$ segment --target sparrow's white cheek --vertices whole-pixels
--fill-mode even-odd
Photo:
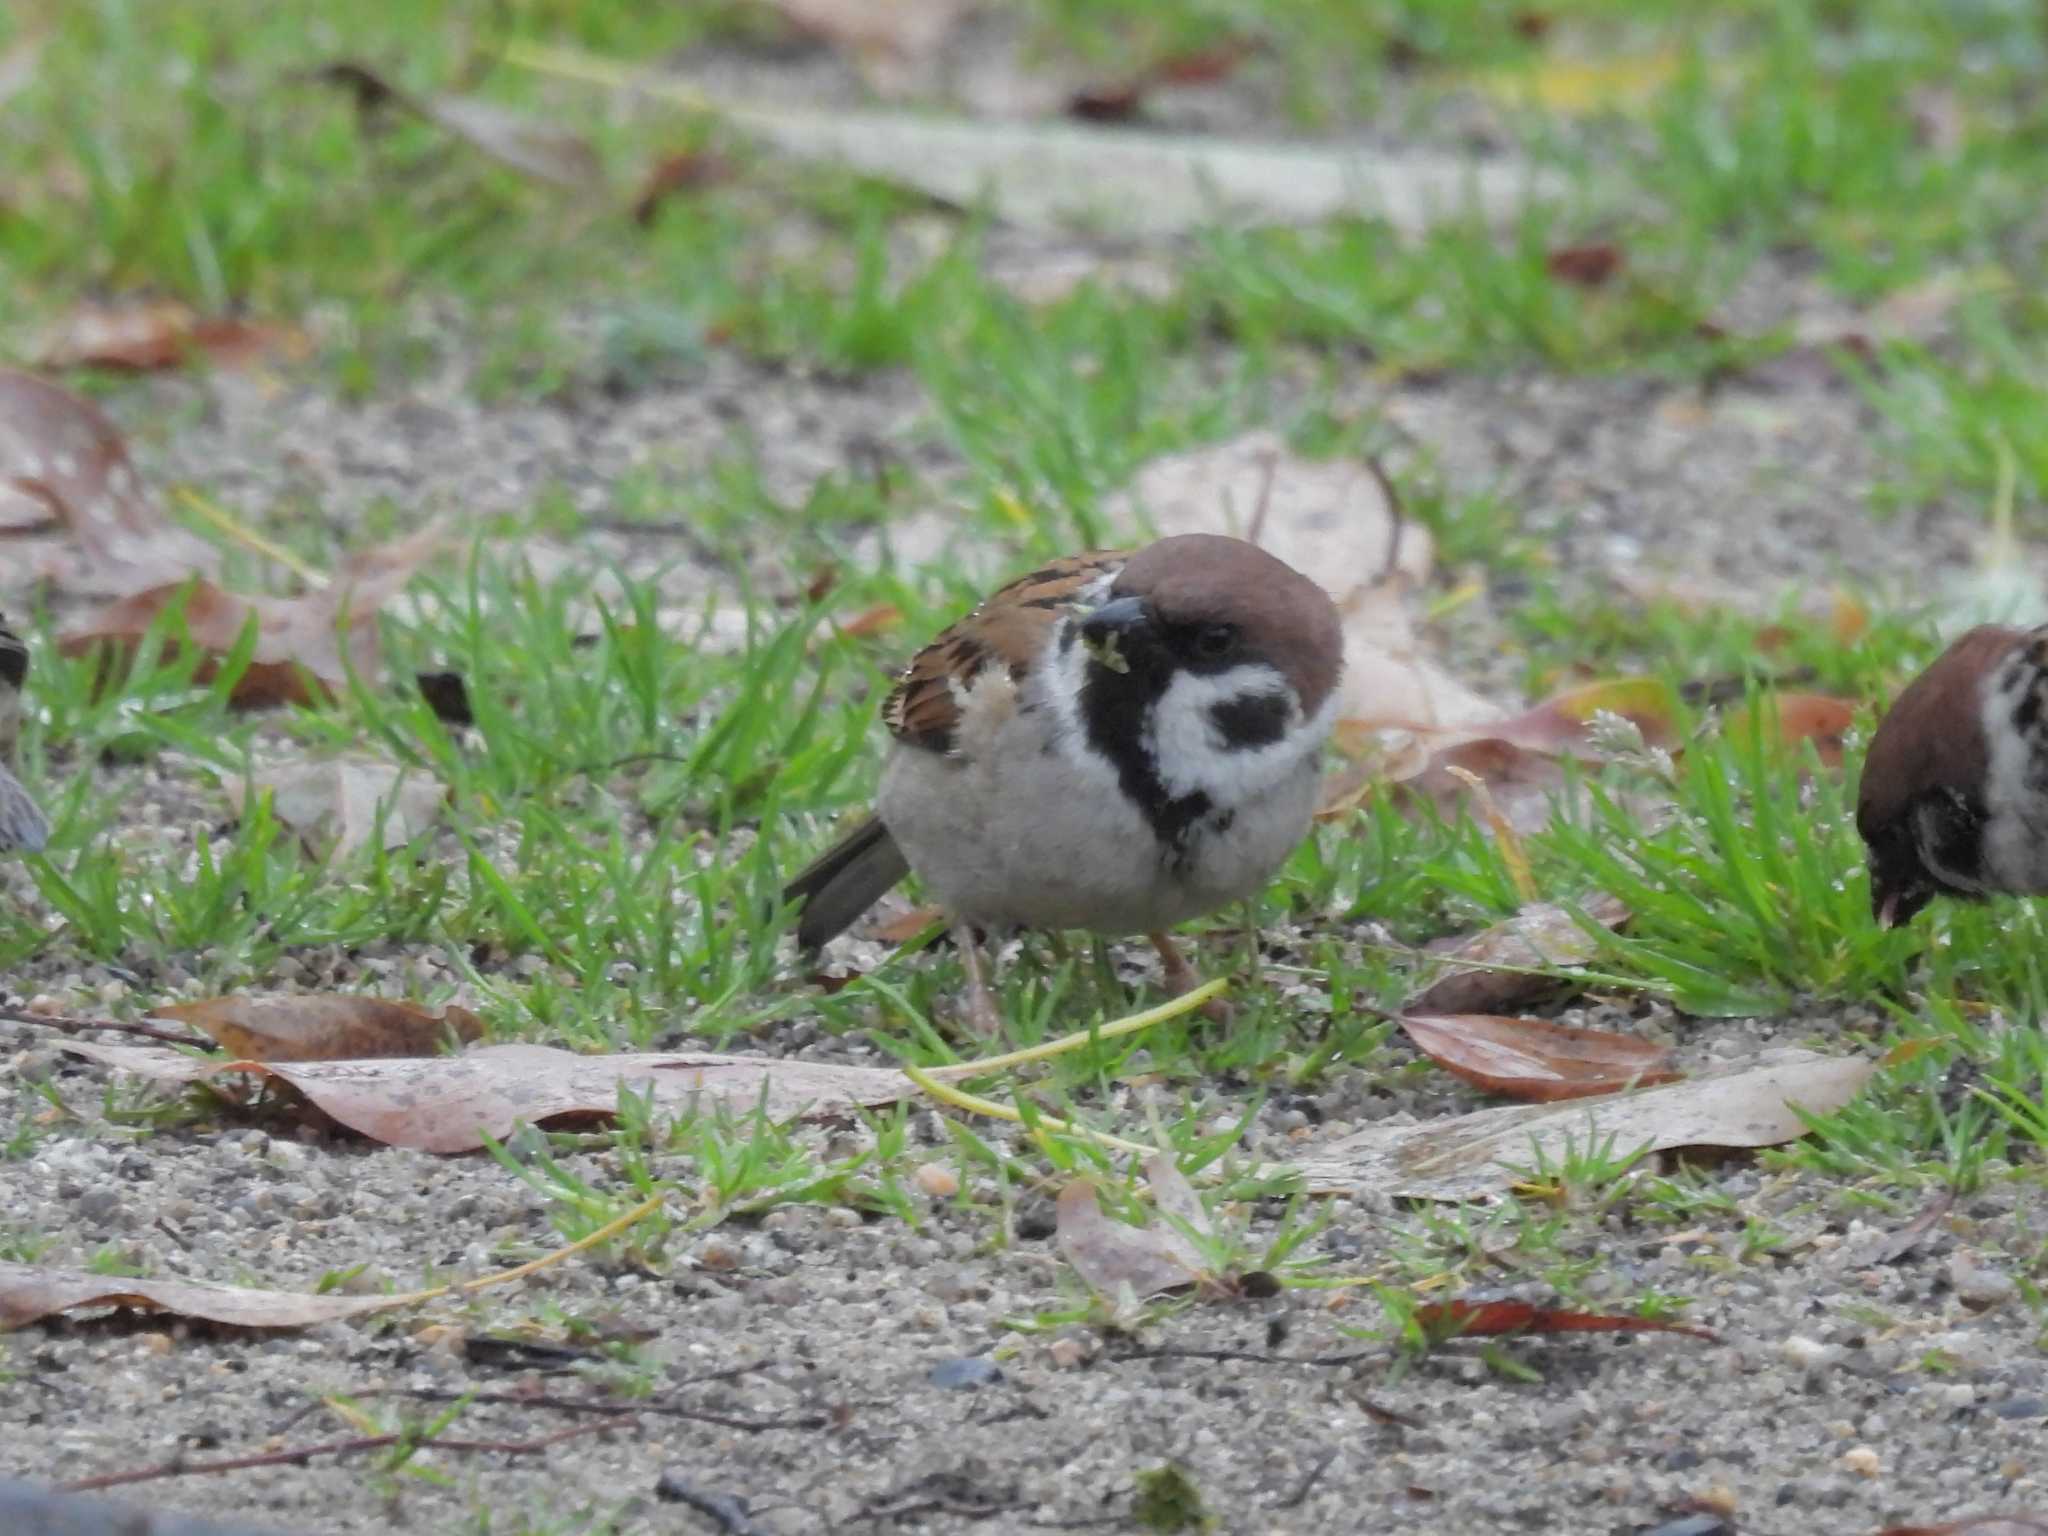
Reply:
[[[1234,805],[1265,792],[1297,771],[1305,752],[1316,748],[1327,735],[1334,712],[1334,696],[1315,719],[1304,720],[1284,678],[1272,668],[1261,664],[1236,667],[1219,674],[1178,673],[1155,704],[1146,740],[1165,790],[1176,797],[1201,792],[1220,805]],[[1272,726],[1270,740],[1233,739],[1218,713],[1236,710],[1252,718],[1265,717]]]

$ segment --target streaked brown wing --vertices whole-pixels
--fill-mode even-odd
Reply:
[[[883,720],[897,741],[945,754],[957,750],[962,694],[991,663],[1006,667],[1014,680],[1021,681],[1044,646],[1047,633],[1089,587],[1121,567],[1129,551],[1090,551],[1054,561],[1005,585],[964,618],[946,629],[911,660],[883,706]]]

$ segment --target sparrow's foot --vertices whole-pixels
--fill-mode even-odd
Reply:
[[[1201,984],[1201,979],[1187,960],[1168,932],[1158,931],[1146,935],[1160,956],[1163,982],[1170,995],[1177,998],[1184,995]],[[1231,1005],[1220,997],[1210,999],[1199,1011],[1211,1023],[1228,1024],[1234,1015]]]
[[[976,1037],[985,1039],[999,1036],[1003,1030],[1003,1019],[987,980],[985,963],[976,934],[970,926],[957,923],[952,931],[967,979],[966,1020],[969,1031]]]

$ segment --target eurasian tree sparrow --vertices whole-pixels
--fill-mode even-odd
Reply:
[[[1856,825],[1868,848],[1873,915],[1886,928],[1907,921],[1938,894],[1978,900],[1994,893],[2048,893],[2048,626],[2029,630],[1987,624],[1964,633],[1900,694],[1877,728],[1866,755],[1859,791]]]
[[[951,919],[968,977],[971,1023],[986,1034],[999,1024],[977,950],[976,931],[1080,928],[1111,936],[1144,933],[1160,953],[1168,988],[1182,993],[1195,979],[1166,930],[1258,892],[1309,830],[1318,792],[1321,752],[1333,725],[1343,642],[1335,606],[1319,585],[1254,545],[1202,533],[1166,538],[1136,551],[1090,552],[1055,561],[1005,586],[916,655],[887,699],[882,715],[893,739],[874,816],[793,879],[784,899],[804,904],[797,937],[813,950],[841,932],[911,870]]]
[[[47,839],[47,823],[38,807],[10,771],[19,727],[20,697],[30,667],[27,647],[0,620],[0,851],[40,851]]]

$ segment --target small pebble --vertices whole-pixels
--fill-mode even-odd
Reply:
[[[1865,1478],[1875,1478],[1881,1474],[1882,1462],[1878,1452],[1870,1445],[1858,1445],[1845,1452],[1839,1460],[1846,1470]]]

